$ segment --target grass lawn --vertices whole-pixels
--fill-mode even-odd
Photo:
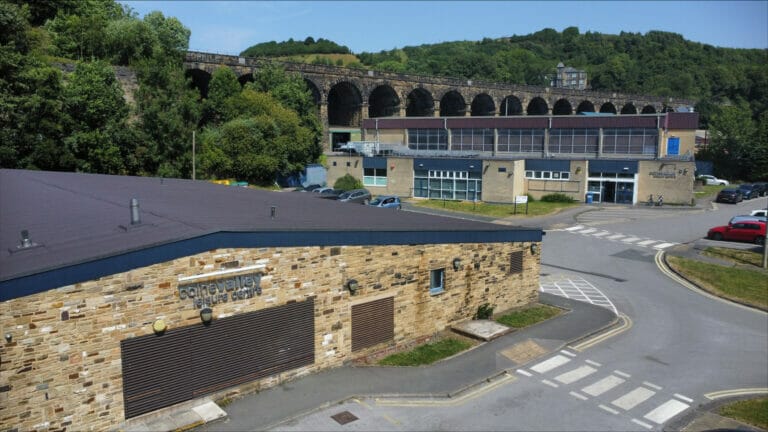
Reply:
[[[734,262],[735,264],[739,264],[761,268],[763,258],[761,253],[758,253],[752,250],[744,250],[721,247],[709,247],[704,250],[704,254],[711,257],[728,260]]]
[[[393,354],[386,357],[379,361],[379,365],[398,366],[414,366],[431,364],[437,361],[451,356],[467,349],[473,345],[469,342],[452,338],[446,338],[435,342],[419,346],[412,350],[405,352]]]
[[[717,185],[710,185],[702,186],[698,184],[694,186],[694,194],[696,198],[701,198],[707,196],[713,196],[717,194],[721,190],[727,186]]]
[[[513,216],[526,217],[541,216],[555,213],[563,209],[582,205],[582,203],[576,202],[572,203],[552,202],[545,202],[537,201],[528,203],[528,213],[526,214],[526,204],[518,204],[516,215],[515,213],[515,204],[496,204],[480,202],[475,203],[470,201],[428,200],[413,200],[412,205],[420,207],[426,207],[493,217],[502,218]]]
[[[727,267],[674,256],[668,256],[668,262],[673,269],[706,290],[720,296],[757,307],[764,310],[768,310],[768,285],[766,281],[768,277],[768,273],[759,269],[753,270],[742,268]]]
[[[515,328],[523,328],[537,323],[554,317],[562,313],[562,309],[540,304],[535,306],[509,313],[495,319],[496,321],[507,326]]]
[[[734,419],[757,427],[768,431],[768,397],[761,397],[763,398],[739,401],[722,406],[719,411],[720,415]]]

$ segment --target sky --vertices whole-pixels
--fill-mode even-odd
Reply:
[[[119,1],[130,6],[141,17],[154,10],[177,18],[191,31],[190,50],[236,55],[250,46],[264,42],[323,38],[348,47],[354,53],[371,52],[450,41],[479,41],[485,38],[527,35],[550,27],[560,32],[567,27],[577,27],[582,34],[588,31],[618,35],[621,31],[642,34],[654,30],[678,33],[688,40],[728,48],[768,48],[768,0],[758,1],[351,1],[319,1]]]

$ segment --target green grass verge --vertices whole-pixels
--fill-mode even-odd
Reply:
[[[400,366],[411,366],[426,365],[451,356],[472,347],[471,343],[451,338],[447,338],[431,343],[419,346],[410,351],[390,355],[379,361],[379,365]]]
[[[501,316],[496,319],[497,322],[515,328],[523,328],[537,323],[554,317],[562,313],[561,309],[545,305],[539,305],[509,313]]]
[[[717,194],[721,190],[727,186],[717,185],[710,185],[702,186],[698,184],[694,186],[694,194],[696,198],[701,198],[707,196],[713,196]]]
[[[709,247],[704,250],[704,255],[712,257],[727,260],[732,262],[735,264],[750,265],[761,268],[763,255],[752,250],[744,250],[721,247]]]
[[[425,207],[480,215],[501,218],[513,216],[524,217],[542,216],[555,213],[563,209],[582,205],[578,202],[571,203],[551,202],[545,202],[537,201],[528,203],[528,210],[526,215],[526,204],[518,204],[516,214],[515,213],[515,204],[496,204],[480,202],[475,203],[470,201],[428,200],[413,200],[412,205],[420,207]]]
[[[764,310],[768,310],[768,286],[766,282],[766,272],[759,270],[753,270],[729,267],[673,256],[668,256],[667,261],[673,269],[706,290],[722,297],[757,307]]]
[[[720,415],[727,417],[755,426],[764,430],[768,430],[768,396],[756,399],[739,401],[722,406],[719,411]]]

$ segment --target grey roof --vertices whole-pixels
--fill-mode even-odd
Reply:
[[[512,241],[541,241],[541,229],[522,228],[337,202],[318,198],[309,193],[269,191],[215,184],[205,181],[0,169],[0,299],[14,297],[3,290],[12,288],[27,291],[28,283],[54,284],[58,281],[71,283],[165,260],[221,247],[238,247],[365,244],[407,244]],[[130,225],[130,202],[133,197],[139,200],[141,225]],[[21,230],[27,230],[34,247],[20,250]],[[48,272],[46,283],[29,276]],[[271,206],[276,207],[276,218],[269,217]]]

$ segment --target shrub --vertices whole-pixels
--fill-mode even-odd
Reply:
[[[494,307],[489,304],[490,303],[486,303],[479,306],[475,315],[472,319],[488,319],[492,318],[493,314]]]
[[[540,201],[545,202],[555,202],[570,203],[575,202],[573,198],[565,194],[561,193],[554,193],[552,194],[544,195]]]
[[[363,188],[362,182],[358,179],[349,174],[347,174],[335,181],[333,188],[338,189],[346,191],[350,190]]]
[[[528,202],[530,203],[535,201],[535,198],[530,194],[526,194],[528,198]]]

